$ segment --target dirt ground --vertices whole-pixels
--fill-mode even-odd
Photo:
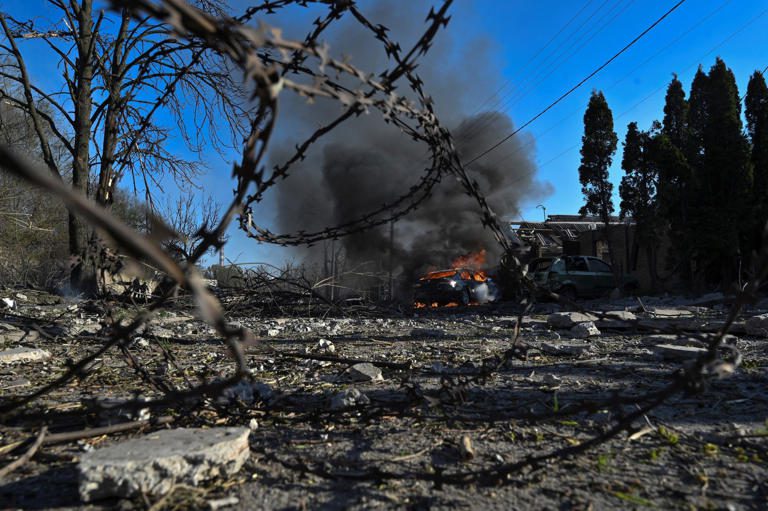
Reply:
[[[35,436],[44,423],[52,433],[81,430],[146,417],[170,416],[170,423],[43,446],[34,457],[0,482],[0,509],[100,508],[215,509],[229,502],[231,509],[768,509],[768,343],[766,339],[747,335],[739,322],[729,342],[740,351],[744,361],[732,376],[713,381],[699,393],[671,395],[663,404],[633,422],[631,429],[577,456],[560,457],[516,469],[514,464],[530,457],[579,446],[609,431],[623,416],[639,409],[626,398],[640,398],[666,387],[687,362],[662,358],[648,339],[652,328],[679,332],[678,341],[694,345],[686,331],[717,328],[726,316],[724,306],[691,306],[678,299],[649,299],[583,303],[586,310],[632,310],[639,319],[630,325],[597,321],[601,334],[575,344],[567,329],[551,329],[546,318],[560,306],[542,303],[524,316],[517,350],[508,361],[503,357],[512,348],[518,308],[508,305],[402,312],[361,307],[323,317],[260,315],[241,298],[227,301],[231,321],[250,327],[262,339],[245,351],[257,385],[243,384],[218,399],[139,411],[104,406],[140,396],[150,400],[162,394],[146,383],[147,379],[181,388],[230,374],[234,365],[223,342],[183,304],[159,312],[157,319],[127,347],[144,372],[137,371],[117,348],[107,352],[71,382],[3,419],[0,429],[0,465],[7,465],[23,451],[16,443]],[[200,488],[180,487],[165,497],[81,504],[77,491],[77,460],[86,451],[162,427],[241,425],[252,428],[250,459],[236,477]],[[24,290],[15,310],[0,311],[0,350],[23,345],[50,351],[49,361],[0,365],[0,404],[32,392],[64,373],[70,365],[105,343],[102,323],[129,317],[141,307],[115,303],[65,301]],[[351,381],[347,368],[358,360],[378,365],[384,378],[379,381]],[[766,311],[755,305],[745,316]],[[22,330],[25,338],[9,335]]]

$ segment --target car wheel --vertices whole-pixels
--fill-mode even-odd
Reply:
[[[559,290],[558,294],[568,300],[573,301],[577,300],[577,293],[576,289],[572,286],[565,286]]]
[[[464,289],[461,294],[460,297],[460,304],[463,306],[468,306],[470,302],[470,294],[468,289]]]

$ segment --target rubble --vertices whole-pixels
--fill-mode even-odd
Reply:
[[[761,314],[763,315],[754,316],[747,319],[745,323],[746,329],[746,333],[749,335],[761,337],[768,337],[768,314]]]
[[[330,404],[331,410],[338,410],[362,405],[366,405],[370,403],[370,400],[367,395],[355,388],[342,391],[333,396]]]
[[[249,455],[248,437],[251,432],[246,428],[187,429],[180,428],[151,433],[143,437],[118,443],[114,445],[84,453],[78,466],[80,498],[86,502],[113,497],[127,498],[144,495],[159,496],[165,494],[177,485],[196,486],[217,477],[229,477],[238,472]]]
[[[442,338],[446,336],[446,332],[442,329],[424,328],[415,328],[411,330],[409,335],[412,337]]]
[[[657,355],[667,360],[676,361],[684,361],[694,359],[700,355],[707,352],[707,350],[703,348],[688,346],[679,346],[668,344],[655,345],[654,350]]]
[[[549,315],[547,318],[547,323],[551,328],[558,329],[569,329],[577,324],[587,322],[595,322],[598,318],[594,315],[577,312],[558,312]]]
[[[21,347],[0,351],[0,364],[7,364],[19,362],[37,362],[46,360],[52,357],[51,356],[50,352],[40,349]]]
[[[541,344],[540,348],[542,352],[550,355],[561,356],[579,356],[592,350],[590,343],[559,343],[555,344],[546,342]]]
[[[572,327],[569,332],[572,337],[581,339],[590,337],[599,336],[601,333],[599,329],[596,326],[594,322],[589,321],[589,322],[580,323]]]
[[[345,381],[358,382],[384,381],[381,369],[370,363],[358,363],[351,366],[343,374]]]

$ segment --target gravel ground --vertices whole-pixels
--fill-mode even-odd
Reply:
[[[245,350],[257,385],[243,384],[193,410],[178,406],[141,412],[104,406],[140,396],[149,399],[159,397],[119,350],[108,351],[72,382],[36,400],[20,414],[5,417],[0,426],[0,466],[17,458],[21,449],[6,453],[14,443],[34,436],[44,422],[53,433],[79,430],[151,416],[172,416],[173,424],[152,427],[250,425],[251,458],[236,477],[201,488],[179,488],[166,498],[100,502],[89,507],[213,508],[228,502],[233,509],[360,509],[381,508],[574,509],[657,508],[766,509],[768,502],[768,346],[765,339],[744,334],[744,323],[738,321],[728,342],[742,354],[742,366],[730,377],[713,381],[701,393],[672,395],[661,405],[633,422],[631,429],[574,457],[559,457],[514,470],[514,464],[535,456],[581,446],[611,429],[622,417],[638,409],[636,404],[617,404],[615,396],[642,396],[664,389],[687,362],[661,357],[654,345],[662,343],[698,345],[685,330],[714,330],[725,319],[724,307],[682,305],[680,300],[645,299],[643,309],[634,301],[583,303],[587,310],[632,310],[638,319],[625,323],[597,321],[600,335],[572,340],[569,328],[552,329],[547,317],[559,306],[543,303],[524,317],[514,356],[510,357],[518,317],[513,307],[500,305],[405,313],[359,308],[349,317],[257,317],[239,302],[230,303],[230,319],[250,328],[263,340]],[[138,308],[115,303],[66,302],[25,291],[18,307],[0,318],[0,350],[26,346],[48,350],[50,360],[0,365],[0,400],[29,394],[64,373],[70,364],[103,345],[102,323],[129,318]],[[143,377],[180,388],[231,373],[232,362],[222,341],[185,306],[161,312],[155,322],[127,348],[143,370]],[[134,430],[44,446],[31,460],[7,476],[0,487],[0,508],[81,508],[77,493],[76,464],[83,452],[144,433]],[[367,361],[381,369],[382,379],[355,382],[348,368],[356,361]],[[680,333],[664,342],[649,339],[651,327]],[[765,312],[758,307],[745,316]]]

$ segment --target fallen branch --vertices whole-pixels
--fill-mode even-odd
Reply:
[[[33,444],[29,447],[25,453],[17,459],[0,469],[0,479],[4,479],[8,474],[27,463],[32,458],[43,443],[46,437],[47,431],[47,427],[44,426],[41,430]]]

